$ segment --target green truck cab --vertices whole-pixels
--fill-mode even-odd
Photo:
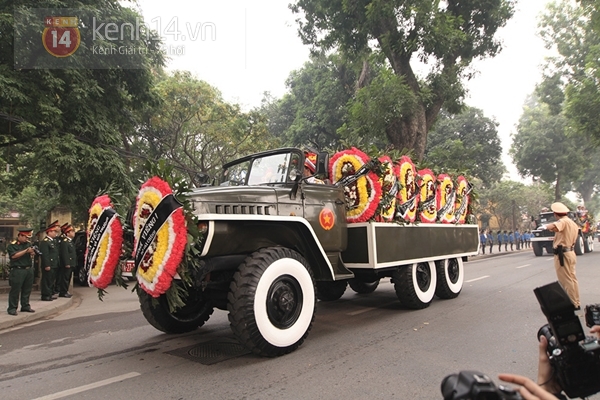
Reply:
[[[319,153],[315,172],[325,183],[313,183],[310,177],[303,176],[304,152],[294,148],[283,148],[250,155],[224,165],[221,179],[213,186],[197,188],[189,195],[203,235],[203,242],[198,244],[202,267],[193,277],[193,287],[188,290],[185,306],[174,312],[170,311],[164,294],[156,302],[141,290],[139,294],[142,311],[149,322],[159,330],[170,333],[188,332],[202,326],[209,318],[215,308],[228,311],[231,328],[240,342],[254,353],[264,356],[279,356],[297,349],[307,337],[313,323],[317,300],[330,301],[340,299],[349,285],[357,293],[369,293],[375,290],[383,277],[391,278],[398,298],[405,307],[413,309],[427,308],[435,296],[444,299],[456,298],[461,291],[464,277],[463,262],[468,256],[477,254],[479,243],[478,227],[474,225],[436,224],[403,225],[383,222],[346,223],[346,190],[343,184],[330,184],[327,176],[328,154]]]

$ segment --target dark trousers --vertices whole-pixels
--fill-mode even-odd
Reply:
[[[498,251],[501,252],[501,249],[502,243],[500,243],[498,244],[499,248],[498,246]]]
[[[8,301],[8,312],[17,311],[20,297],[21,308],[26,310],[32,308],[30,307],[29,298],[32,290],[34,275],[34,271],[32,267],[28,267],[27,269],[21,268],[11,268],[9,278],[10,289]]]
[[[63,295],[67,293],[69,288],[72,272],[72,267],[66,268],[61,266],[58,271],[56,282],[57,280],[57,290],[59,294]]]
[[[489,251],[491,255],[493,252],[493,243],[490,243],[490,248]]]
[[[51,298],[53,294],[55,279],[57,268],[52,268],[47,272],[44,267],[42,267],[41,286],[41,295],[42,299],[47,298]]]

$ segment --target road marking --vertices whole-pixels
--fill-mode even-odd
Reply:
[[[381,305],[378,307],[369,307],[349,313],[347,313],[347,315],[352,316],[358,315],[363,313],[379,309],[387,307],[387,306],[397,304],[397,301],[393,301],[393,302],[386,303]]]
[[[515,268],[518,269],[523,268],[531,265],[532,264],[528,264],[524,265],[523,265]]]
[[[132,372],[127,374],[126,374],[107,379],[90,384],[59,392],[45,396],[34,399],[35,400],[51,400],[58,399],[93,389],[104,386],[127,379],[142,375],[137,372]]]
[[[485,276],[484,276],[477,278],[465,281],[467,283],[473,282],[476,281],[490,277],[491,276],[487,275]]]

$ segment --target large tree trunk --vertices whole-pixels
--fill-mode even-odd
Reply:
[[[560,189],[561,181],[561,177],[560,173],[557,173],[556,178],[555,188],[554,199],[555,202],[559,202],[561,199],[561,193]]]
[[[413,150],[418,161],[422,160],[425,152],[427,135],[427,127],[425,110],[421,107],[411,115],[403,118],[398,118],[390,122],[386,129],[386,135],[391,144],[398,150],[409,149]]]

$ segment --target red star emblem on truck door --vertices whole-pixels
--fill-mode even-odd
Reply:
[[[335,222],[335,218],[334,214],[331,209],[325,208],[320,212],[319,217],[319,221],[322,228],[326,230],[330,230],[334,226]]]

